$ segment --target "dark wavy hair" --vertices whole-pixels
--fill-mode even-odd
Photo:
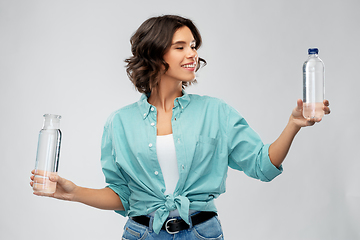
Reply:
[[[186,26],[191,30],[196,43],[196,51],[201,46],[202,42],[201,36],[198,30],[191,20],[175,15],[163,15],[165,16],[153,17],[148,19],[140,26],[130,39],[132,56],[124,61],[127,63],[126,68],[128,77],[132,81],[136,88],[141,93],[150,93],[152,88],[157,86],[161,75],[161,71],[165,68],[165,73],[170,66],[164,61],[163,57],[172,44],[172,39],[175,32],[180,28]],[[200,68],[200,64],[206,65],[206,61],[199,57],[199,62],[196,71]],[[188,82],[183,82],[183,89],[190,84]],[[191,83],[196,82],[195,78]]]

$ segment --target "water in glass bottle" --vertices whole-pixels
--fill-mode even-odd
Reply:
[[[309,55],[307,60],[303,65],[303,114],[305,118],[321,118],[324,116],[323,103],[325,93],[324,70],[324,66],[323,61],[319,58],[318,53],[319,52],[317,48],[311,48],[307,50]]]
[[[59,128],[61,116],[49,114],[44,114],[44,124],[39,134],[37,153],[35,168],[35,172],[33,188],[34,191],[42,192],[47,193],[54,193],[56,189],[56,182],[49,181],[49,177],[52,176],[57,175],[58,169],[60,149],[61,139],[61,132]]]

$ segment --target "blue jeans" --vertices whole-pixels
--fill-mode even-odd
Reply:
[[[124,227],[124,232],[122,238],[124,240],[154,240],[152,239],[168,240],[172,239],[177,240],[209,240],[207,239],[216,240],[222,240],[224,239],[222,230],[220,222],[217,216],[214,217],[202,223],[193,226],[190,219],[190,228],[179,232],[175,234],[169,234],[166,230],[161,230],[159,234],[154,233],[152,227],[153,217],[149,216],[150,218],[150,227],[147,227],[134,221],[131,219],[129,219]]]

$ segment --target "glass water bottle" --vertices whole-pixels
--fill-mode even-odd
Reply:
[[[324,115],[323,104],[325,92],[325,83],[324,76],[325,70],[324,66],[323,61],[319,58],[318,53],[319,52],[317,48],[311,48],[307,50],[309,55],[307,60],[303,65],[303,114],[305,118],[322,118]]]
[[[56,182],[49,181],[49,177],[52,176],[57,175],[58,170],[60,149],[61,139],[60,122],[61,116],[57,115],[49,114],[45,114],[43,127],[40,132],[39,135],[37,153],[35,168],[35,172],[33,188],[34,191],[42,192],[47,193],[54,193],[56,189]]]

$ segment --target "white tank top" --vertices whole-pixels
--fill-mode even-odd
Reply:
[[[157,156],[161,169],[165,183],[166,189],[164,195],[173,194],[176,186],[179,179],[179,175],[176,155],[175,146],[173,138],[173,134],[157,136],[156,146]]]
[[[169,194],[173,194],[179,179],[179,175],[175,147],[174,139],[173,138],[173,133],[168,135],[163,135],[157,136],[156,147],[158,161],[160,165],[164,180],[166,189],[164,193],[165,195]],[[169,217],[179,216],[178,209],[169,212]],[[190,209],[189,214],[190,214],[196,211]],[[154,216],[156,212],[153,212],[148,215]]]

